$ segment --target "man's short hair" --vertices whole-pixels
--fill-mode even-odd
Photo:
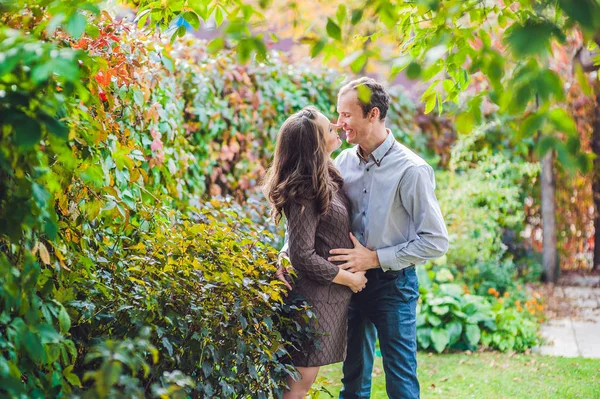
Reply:
[[[382,85],[372,78],[363,77],[351,81],[342,87],[338,93],[338,97],[352,90],[356,91],[358,101],[363,111],[363,117],[366,117],[371,110],[376,107],[379,109],[380,115],[379,119],[383,121],[385,118],[389,107],[390,97]],[[358,86],[365,86],[371,91],[370,101],[367,103],[361,101],[358,97]]]

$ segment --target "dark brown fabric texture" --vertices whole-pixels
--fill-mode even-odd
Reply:
[[[338,265],[328,261],[329,251],[336,248],[352,248],[353,244],[349,237],[350,227],[349,202],[341,189],[334,196],[326,214],[321,217],[317,216],[315,204],[310,202],[302,204],[290,203],[285,210],[288,226],[290,260],[298,275],[293,286],[294,292],[302,297],[312,306],[317,318],[317,324],[311,327],[322,333],[317,342],[307,343],[301,351],[292,354],[293,364],[300,367],[314,367],[343,361],[346,353],[347,311],[352,293],[349,288],[332,282],[339,270]]]

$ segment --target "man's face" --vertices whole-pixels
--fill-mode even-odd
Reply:
[[[346,132],[346,141],[351,144],[360,144],[371,131],[372,125],[369,121],[369,119],[364,117],[362,109],[359,104],[356,91],[351,90],[338,97],[337,110],[339,116],[337,124],[340,127]]]

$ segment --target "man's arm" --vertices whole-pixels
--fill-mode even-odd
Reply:
[[[282,247],[279,252],[278,259],[277,263],[278,269],[276,273],[276,278],[282,282],[289,290],[292,290],[292,286],[289,283],[285,277],[287,270],[283,263],[283,258],[290,262],[289,257],[289,237],[287,227],[287,222],[286,227],[285,234],[284,243]]]
[[[393,270],[400,270],[414,264],[419,264],[442,256],[447,252],[449,243],[447,229],[435,193],[435,181],[433,169],[428,165],[420,165],[409,169],[403,177],[400,184],[400,196],[404,207],[414,223],[416,232],[416,239],[394,246],[377,249],[377,253],[381,267],[384,271]]]

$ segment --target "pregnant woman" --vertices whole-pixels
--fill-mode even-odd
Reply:
[[[342,189],[343,179],[331,161],[330,154],[342,144],[334,127],[325,116],[310,106],[289,117],[279,129],[273,163],[267,174],[264,185],[264,192],[272,207],[272,216],[277,224],[283,215],[287,218],[288,243],[291,263],[298,277],[294,283],[294,294],[303,297],[311,306],[317,317],[317,324],[311,327],[320,332],[319,343],[306,343],[301,350],[292,354],[292,362],[301,374],[300,380],[288,379],[289,390],[284,394],[283,399],[300,399],[304,397],[315,380],[320,366],[344,361],[346,353],[347,310],[353,292],[359,292],[367,283],[364,272],[351,273],[339,268],[337,264],[326,261],[332,248],[354,248],[349,235],[350,229],[349,202]]]

